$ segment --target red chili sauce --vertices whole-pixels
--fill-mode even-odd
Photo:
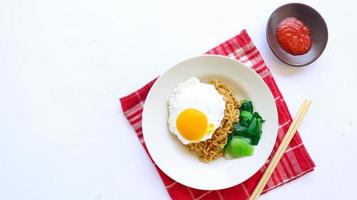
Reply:
[[[284,50],[293,55],[300,55],[304,54],[308,52],[310,48],[312,43],[310,33],[310,29],[300,20],[296,18],[292,17],[288,17],[281,21],[278,26],[276,32],[277,38],[280,45]]]

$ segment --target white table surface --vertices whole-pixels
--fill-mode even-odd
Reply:
[[[312,107],[300,128],[300,132],[305,144],[317,166],[315,171],[264,195],[260,199],[351,199],[355,189],[356,172],[357,118],[356,94],[357,76],[356,53],[357,18],[356,1],[303,1],[315,8],[324,16],[329,28],[329,41],[325,52],[315,63],[303,68],[288,67],[276,59],[269,49],[265,37],[265,25],[271,12],[286,1],[187,0],[173,1],[156,0],[144,1],[105,0],[101,1],[85,0],[62,0],[54,1],[38,0],[26,1],[16,0],[10,1],[0,0],[0,198],[8,200],[68,200],[165,199],[169,198],[161,181],[121,111],[118,98],[138,88],[177,62],[191,56],[199,55],[212,47],[237,34],[246,28],[272,71],[293,115],[305,97],[313,100]]]

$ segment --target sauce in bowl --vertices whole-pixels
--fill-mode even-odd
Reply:
[[[312,42],[310,34],[310,29],[300,20],[294,17],[288,17],[281,21],[277,27],[276,32],[277,37],[279,45],[286,51],[291,54],[294,55],[301,55],[307,53],[311,47]]]

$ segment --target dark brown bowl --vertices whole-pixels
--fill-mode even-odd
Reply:
[[[291,3],[282,6],[276,9],[271,15],[267,24],[266,36],[270,47],[274,54],[283,62],[289,65],[298,67],[307,65],[315,61],[321,55],[325,48],[328,40],[328,31],[327,26],[324,20],[320,14],[314,9],[309,6],[303,4],[297,3]],[[288,53],[283,49],[280,46],[277,40],[276,34],[276,30],[279,22],[288,17],[293,17],[297,18],[301,20],[309,27],[312,40],[312,45],[310,50],[306,53],[302,55],[293,55]]]

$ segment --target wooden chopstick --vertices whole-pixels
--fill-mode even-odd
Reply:
[[[293,137],[297,129],[301,123],[303,118],[308,110],[311,104],[311,100],[304,100],[303,104],[301,105],[299,110],[282,141],[264,173],[256,187],[249,199],[250,200],[256,200],[259,196],[263,190],[269,179],[274,171],[282,156],[287,148]]]

